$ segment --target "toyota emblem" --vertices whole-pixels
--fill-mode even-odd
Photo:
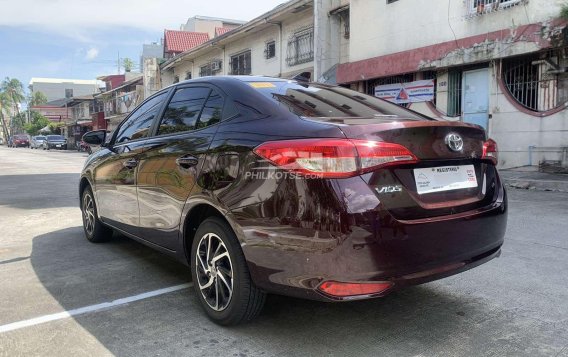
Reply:
[[[447,146],[448,146],[450,150],[457,152],[461,151],[463,148],[463,140],[461,136],[455,133],[449,133],[445,138],[445,142]]]

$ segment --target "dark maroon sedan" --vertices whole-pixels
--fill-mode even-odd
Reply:
[[[85,234],[92,243],[110,239],[113,228],[191,266],[195,293],[209,317],[219,324],[235,324],[252,319],[261,311],[267,292],[325,301],[340,301],[379,297],[403,287],[442,278],[480,265],[499,255],[507,223],[507,195],[497,172],[497,145],[480,126],[436,120],[367,95],[338,87],[261,77],[209,77],[178,83],[153,95],[132,112],[110,136],[101,130],[85,134],[86,143],[103,146],[87,159],[79,186]]]

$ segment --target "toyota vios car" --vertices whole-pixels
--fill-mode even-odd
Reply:
[[[435,120],[371,96],[340,87],[260,77],[207,77],[179,83],[163,90],[144,101],[110,135],[101,130],[85,134],[83,141],[103,147],[87,159],[79,184],[85,236],[92,242],[107,241],[115,230],[190,265],[196,295],[210,319],[228,326],[249,320],[261,311],[267,292],[324,301],[341,301],[380,297],[398,289],[460,273],[499,256],[507,223],[507,196],[496,167],[498,157],[497,146],[478,125]]]

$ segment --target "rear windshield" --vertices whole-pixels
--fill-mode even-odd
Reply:
[[[38,136],[37,135],[36,140],[44,140],[47,138],[44,136]]]
[[[312,83],[301,83],[290,81],[276,81],[274,82],[248,82],[249,85],[279,105],[300,116],[307,117],[352,118],[400,117],[407,119],[423,120],[427,118],[392,103],[342,87],[330,86]]]
[[[64,138],[62,136],[58,135],[51,135],[47,136],[47,139],[50,140],[64,140]]]
[[[26,139],[28,139],[28,137],[24,135],[15,135],[14,138],[17,139],[21,140]]]

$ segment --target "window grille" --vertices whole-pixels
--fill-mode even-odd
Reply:
[[[473,17],[505,9],[521,4],[528,0],[466,0],[466,17]]]
[[[448,76],[448,91],[447,114],[450,117],[456,117],[461,116],[462,110],[462,69],[458,70],[453,70],[449,71]]]
[[[265,59],[267,59],[274,58],[276,54],[276,46],[275,41],[270,41],[266,43],[265,52],[264,50],[265,55]]]
[[[286,59],[288,66],[292,66],[313,61],[314,57],[314,31],[313,27],[297,32],[288,40],[287,49],[287,57]]]
[[[502,74],[505,85],[508,91],[515,100],[524,107],[535,112],[541,112],[551,110],[565,104],[568,100],[568,76],[564,73],[564,69],[559,67],[559,54],[552,51],[543,54],[503,60]]]
[[[236,55],[231,56],[230,65],[232,75],[249,75],[252,73],[251,62],[251,51],[249,50]]]
[[[435,71],[424,71],[426,72],[422,72],[422,78],[425,80],[433,79],[434,81],[434,99],[430,102],[436,106],[437,88],[437,72]]]
[[[200,67],[200,71],[199,75],[200,77],[211,76],[213,75],[212,66],[211,68],[211,63],[209,63],[205,65]]]

